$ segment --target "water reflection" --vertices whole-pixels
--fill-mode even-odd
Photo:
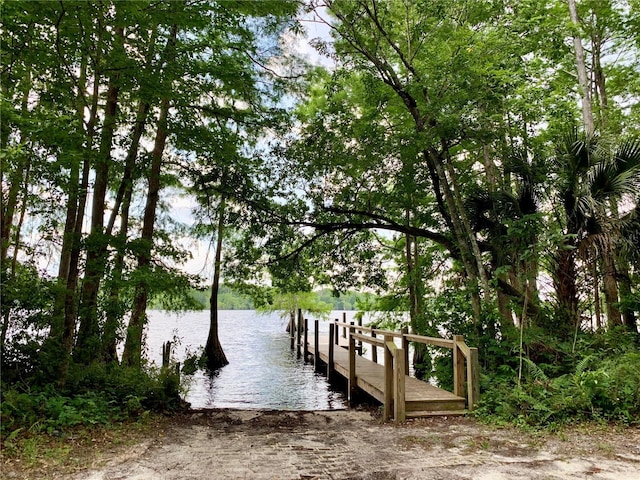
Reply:
[[[315,373],[312,365],[303,363],[291,349],[289,337],[285,330],[285,322],[276,314],[260,315],[253,311],[219,311],[220,340],[230,363],[211,376],[200,372],[193,376],[187,399],[194,408],[265,408],[298,410],[309,409],[326,409],[345,408],[345,399],[342,393],[331,389],[324,376]],[[182,342],[176,351],[176,358],[181,361],[185,355],[185,351],[194,351],[206,342],[209,318],[208,312],[187,312],[179,315],[158,311],[149,311],[149,328],[147,336],[149,360],[159,363],[161,358],[161,344],[175,335]],[[320,332],[328,329],[328,322],[321,322]]]

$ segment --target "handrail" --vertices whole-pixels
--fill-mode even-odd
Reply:
[[[341,322],[337,320],[336,320],[332,323],[334,323],[340,327],[349,328],[353,327],[354,328],[358,330],[369,332],[370,332],[374,329],[370,327],[361,326],[361,325],[347,323],[345,322]]]
[[[433,337],[429,337],[412,334],[405,334],[405,338],[410,341],[414,342],[446,348],[453,349],[454,347],[454,341],[447,339]]]
[[[385,343],[384,340],[372,337],[369,337],[365,335],[354,333],[350,335],[355,338],[357,340],[381,347],[385,347]]]
[[[353,328],[362,332],[373,332],[377,334],[384,335],[388,335],[392,336],[396,338],[401,338],[403,334],[400,332],[396,332],[388,330],[379,329],[353,324],[342,322],[335,320],[333,323],[338,326],[346,329]]]
[[[397,332],[361,326],[335,320],[336,333],[335,338],[337,344],[337,328],[342,327],[344,331],[349,330],[349,341],[365,342],[373,346],[372,355],[373,361],[377,362],[377,347],[383,348],[385,353],[385,366],[388,360],[393,363],[395,373],[396,365],[401,364],[407,376],[409,371],[408,352],[409,342],[419,343],[453,350],[453,362],[454,394],[460,397],[465,397],[465,389],[467,403],[469,411],[473,410],[474,406],[479,401],[479,372],[478,349],[470,347],[465,343],[463,335],[455,335],[450,339],[423,336],[404,332]],[[394,401],[385,397],[385,419],[390,415],[390,406],[386,406],[388,401]],[[398,347],[392,340],[398,338],[402,339],[402,348]],[[403,360],[394,361],[398,354],[401,350],[404,356]],[[386,340],[377,339],[377,335],[383,336]],[[367,336],[363,332],[368,332],[372,336]],[[385,391],[392,387],[390,383]],[[385,370],[385,377],[389,376]]]

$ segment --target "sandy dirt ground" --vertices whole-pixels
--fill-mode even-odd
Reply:
[[[378,408],[324,412],[303,412],[236,410],[195,411],[166,417],[155,417],[138,428],[123,426],[118,430],[101,429],[82,437],[70,434],[51,443],[49,447],[62,445],[66,453],[64,458],[51,457],[52,451],[38,455],[29,467],[26,454],[21,457],[0,455],[0,479],[46,480],[69,479],[73,480],[236,479],[322,479],[361,480],[414,479],[436,480],[473,479],[485,480],[552,479],[589,479],[640,480],[640,429],[595,425],[566,428],[559,432],[531,433],[511,428],[499,429],[482,425],[472,419],[461,417],[441,417],[413,420],[401,425],[381,422]]]
[[[463,417],[445,417],[413,420],[398,426],[380,421],[375,412],[352,410],[324,412],[245,411],[224,409],[188,413],[173,417],[140,443],[100,454],[85,471],[64,477],[76,480],[225,479],[330,479],[354,480],[421,479],[435,480],[472,479],[476,480],[551,479],[589,479],[640,480],[640,429],[617,429],[606,427],[567,429],[560,433],[531,434],[517,430],[492,428]]]

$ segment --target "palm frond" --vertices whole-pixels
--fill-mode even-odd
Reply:
[[[637,183],[639,179],[640,172],[640,168],[621,168],[616,164],[602,162],[592,167],[588,174],[588,182],[591,195],[595,200],[600,201],[613,198],[619,198],[626,194],[632,194],[637,192]]]
[[[615,152],[614,157],[615,162],[625,166],[626,170],[631,170],[640,168],[640,138],[632,138],[624,141]]]

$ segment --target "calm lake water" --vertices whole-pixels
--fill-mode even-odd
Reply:
[[[344,394],[331,388],[323,375],[314,373],[312,364],[305,364],[290,348],[290,339],[286,329],[287,320],[276,314],[260,314],[252,310],[228,310],[219,312],[219,337],[229,363],[212,377],[199,372],[192,377],[186,400],[195,408],[243,408],[250,409],[323,410],[345,408],[346,402]],[[182,361],[188,351],[194,352],[206,343],[209,327],[209,311],[194,311],[177,314],[160,311],[148,311],[149,320],[147,335],[147,358],[158,365],[161,361],[162,343],[175,337],[181,342],[175,350],[175,360]],[[329,321],[320,321],[320,332],[328,332]],[[342,312],[333,312],[330,318],[342,318]],[[347,312],[347,321],[352,320],[355,312]],[[310,319],[309,329],[313,331],[313,323]]]

